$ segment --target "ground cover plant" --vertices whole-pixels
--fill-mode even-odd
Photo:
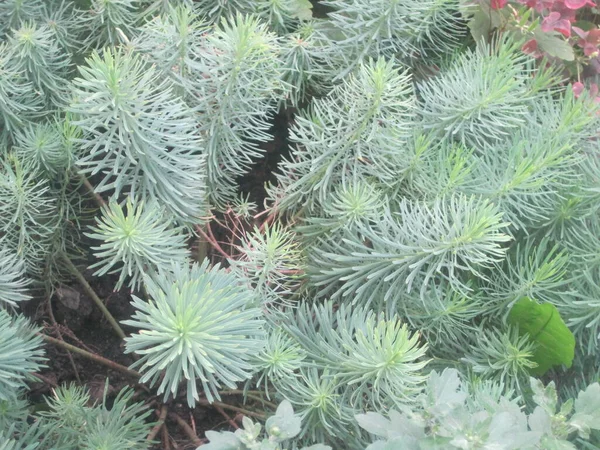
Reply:
[[[590,0],[4,0],[0,2],[0,450],[43,450],[202,449],[207,450],[600,449],[600,202],[599,9]]]

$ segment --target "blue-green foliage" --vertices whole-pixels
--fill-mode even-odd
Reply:
[[[2,0],[0,14],[0,449],[148,449],[149,416],[128,390],[94,405],[83,387],[59,387],[44,414],[30,414],[24,395],[33,373],[42,369],[41,331],[16,311],[42,285],[50,294],[64,278],[64,259],[73,254],[112,286],[135,289],[133,316],[123,322],[134,328],[124,347],[138,357],[134,366],[164,400],[185,396],[189,406],[219,400],[221,390],[246,387],[247,400],[262,396],[282,405],[264,428],[246,418],[237,433],[207,433],[210,449],[340,449],[495,448],[500,449],[599,448],[600,300],[600,162],[598,105],[583,94],[577,99],[552,63],[533,59],[521,51],[522,44],[499,34],[479,43],[466,38],[465,2],[455,0],[298,0]],[[509,310],[524,297],[554,306],[577,340],[572,368],[555,367],[547,376],[561,381],[557,388],[529,378],[535,367],[536,338],[506,323]],[[260,172],[277,159],[278,166],[266,187],[265,205],[256,205],[263,194],[249,196],[239,179]],[[197,263],[191,258],[206,254],[205,237],[229,260],[220,267],[216,251]],[[232,231],[226,238],[205,225],[212,220]],[[274,148],[274,134],[286,137],[287,149]]]

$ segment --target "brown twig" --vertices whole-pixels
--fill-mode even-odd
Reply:
[[[217,406],[221,407],[221,408],[237,412],[250,417],[254,417],[262,420],[266,419],[265,414],[259,413],[242,408],[224,403],[216,401],[211,403],[206,399],[202,398],[198,400],[198,403],[204,406],[216,407]]]
[[[94,199],[98,206],[102,208],[107,206],[107,205],[104,199],[97,193],[92,185],[89,181],[84,175],[80,174],[79,175],[80,179],[81,179],[83,184],[86,189]]]
[[[197,226],[196,229],[202,236],[205,240],[207,242],[220,254],[227,259],[230,259],[230,255],[227,254],[213,236],[212,231],[209,224],[207,224],[207,229],[212,237],[211,237],[203,230],[201,226]]]
[[[203,444],[203,441],[196,435],[191,427],[178,415],[175,413],[171,412],[167,415],[178,423],[178,425],[193,443],[194,445],[199,446]]]
[[[51,295],[49,295],[47,299],[48,312],[52,323],[56,330],[58,336],[60,340],[64,342],[64,339],[61,332],[52,310]],[[81,379],[72,356],[71,352],[67,350],[67,355],[74,372],[76,378],[79,384],[81,384]]]
[[[277,408],[277,405],[267,400],[262,397],[263,392],[259,391],[254,391],[232,390],[219,391],[220,396],[236,395],[243,395],[248,398],[258,401],[273,408]]]
[[[58,384],[52,380],[47,377],[37,373],[33,373],[32,375],[36,378],[37,378],[49,386],[53,388],[57,388],[58,386]]]
[[[139,372],[135,371],[101,356],[87,351],[74,346],[65,342],[41,333],[37,333],[44,340],[55,345],[78,354],[105,366],[138,379],[142,376]]]
[[[157,435],[160,430],[163,426],[167,415],[168,410],[166,405],[163,405],[158,416],[158,420],[156,424],[152,429],[149,434],[147,438],[147,441],[152,441]]]
[[[226,420],[234,429],[239,429],[239,427],[235,421],[227,414],[221,406],[214,404],[213,405],[214,407]]]
[[[116,320],[108,310],[102,301],[87,281],[83,275],[66,255],[63,254],[63,258],[69,270],[77,279],[86,292],[96,304],[102,312],[117,334],[121,339],[125,339],[126,336],[122,329]]]
[[[167,427],[165,426],[166,427],[162,427],[162,442],[164,450],[171,450],[171,449],[170,439]]]

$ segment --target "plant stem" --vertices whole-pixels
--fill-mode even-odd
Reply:
[[[54,315],[52,309],[51,294],[47,298],[47,302],[48,312],[53,325],[56,329],[57,334],[60,340],[64,342],[64,339]],[[81,384],[81,380],[77,369],[72,356],[71,352],[67,351],[67,354],[77,380],[79,384]]]
[[[239,429],[239,427],[237,423],[225,412],[223,408],[218,405],[213,404],[213,406],[225,419],[233,428],[234,429]]]
[[[93,197],[95,201],[101,209],[102,208],[107,206],[105,200],[97,193],[92,185],[89,181],[84,175],[80,174],[78,174],[84,186]]]
[[[202,236],[206,242],[210,243],[212,247],[226,259],[230,259],[230,255],[227,254],[213,236],[212,231],[209,224],[207,224],[207,228],[211,236],[207,235],[205,231],[203,230],[201,226],[197,226],[196,229]]]
[[[149,434],[147,438],[147,441],[153,441],[156,436],[160,430],[163,426],[167,415],[168,410],[166,405],[163,405],[160,412],[157,423],[156,424],[152,429]]]
[[[63,254],[63,259],[66,263],[69,270],[77,279],[82,286],[98,307],[102,312],[117,334],[121,339],[125,339],[126,336],[116,320],[108,310],[102,301],[87,281],[83,275],[66,255]]]
[[[37,334],[42,337],[42,339],[57,346],[61,347],[67,350],[85,357],[98,363],[106,366],[114,370],[116,370],[135,378],[139,379],[142,375],[138,372],[130,369],[120,364],[114,362],[108,359],[79,348],[65,342],[46,335],[41,333]]]
[[[246,416],[253,417],[263,420],[266,419],[266,415],[245,409],[231,405],[216,401],[211,403],[206,399],[201,399],[197,402],[205,406],[218,406],[222,408],[240,413]]]
[[[172,412],[168,414],[171,418],[175,420],[184,433],[191,439],[194,445],[199,446],[203,444],[203,441],[195,434],[193,430],[180,416]]]

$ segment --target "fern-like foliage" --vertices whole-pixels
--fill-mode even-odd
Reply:
[[[95,52],[86,60],[87,66],[80,68],[81,77],[73,81],[73,97],[69,109],[76,116],[72,123],[83,130],[81,145],[86,154],[78,162],[85,173],[102,174],[102,180],[96,187],[96,191],[101,192],[114,189],[116,195],[128,193],[142,199],[155,199],[168,208],[175,217],[185,222],[200,222],[205,211],[204,190],[204,164],[196,120],[192,113],[174,94],[172,83],[162,78],[157,70],[146,65],[145,61],[138,55],[116,50],[105,49],[101,55]]]
[[[223,20],[215,30],[196,49],[194,56],[195,63],[192,67],[195,76],[188,81],[189,101],[200,113],[200,121],[206,141],[207,165],[209,193],[212,204],[220,208],[236,199],[236,179],[247,172],[254,159],[263,154],[257,143],[271,140],[269,132],[271,125],[269,121],[276,111],[277,99],[284,89],[282,81],[283,72],[279,57],[280,45],[275,35],[269,32],[266,26],[255,17],[238,15],[228,20]]]
[[[108,379],[104,389],[102,402],[90,405],[90,396],[86,389],[71,385],[60,387],[54,390],[52,398],[47,399],[49,410],[42,414],[41,426],[45,433],[41,446],[42,450],[59,448],[63,450],[83,449],[88,450],[97,449],[116,450],[126,448],[137,450],[147,450],[149,443],[146,438],[152,425],[146,420],[152,412],[142,403],[132,403],[134,392],[130,387],[123,388],[109,403],[108,395]]]
[[[201,265],[173,265],[169,272],[162,271],[155,277],[146,276],[144,280],[149,302],[135,297],[132,303],[137,310],[132,319],[122,322],[141,330],[126,339],[126,353],[134,352],[143,357],[133,365],[143,372],[142,382],[150,381],[153,386],[160,379],[158,394],[165,392],[165,399],[171,394],[176,395],[179,383],[185,379],[187,384],[187,402],[192,407],[199,398],[197,383],[201,383],[205,395],[209,401],[220,398],[217,390],[223,385],[234,389],[237,383],[250,378],[254,368],[249,364],[250,355],[259,351],[264,344],[264,333],[262,329],[261,311],[257,308],[250,306],[253,302],[253,292],[239,284],[235,277],[218,267],[209,268],[207,260]]]
[[[573,290],[569,287],[571,279],[568,274],[569,255],[557,246],[553,246],[547,239],[537,242],[532,239],[527,239],[513,246],[502,266],[498,266],[492,273],[488,283],[483,288],[490,308],[495,309],[498,313],[507,314],[512,305],[521,298],[526,297],[542,302],[557,304],[574,294]]]
[[[124,208],[113,200],[103,209],[101,219],[96,218],[97,225],[91,229],[93,233],[85,233],[89,237],[102,242],[98,247],[92,247],[99,261],[89,268],[96,269],[95,275],[101,276],[107,273],[118,273],[119,277],[115,288],[120,289],[126,281],[128,286],[137,289],[141,285],[143,274],[155,272],[159,269],[168,269],[172,263],[185,264],[190,255],[186,247],[186,235],[182,227],[175,226],[170,216],[154,202],[147,204],[128,198]]]
[[[437,201],[430,206],[422,202],[401,201],[396,212],[389,211],[380,218],[379,223],[361,228],[362,239],[357,239],[355,234],[346,232],[340,241],[320,240],[319,245],[314,247],[308,268],[311,279],[316,285],[322,287],[321,296],[330,293],[336,298],[353,297],[351,301],[365,305],[382,295],[385,300],[398,299],[404,291],[411,291],[413,284],[418,281],[422,294],[426,290],[431,280],[438,276],[446,279],[456,288],[464,291],[469,289],[462,277],[463,273],[485,278],[483,270],[503,258],[505,251],[503,244],[512,239],[506,233],[507,224],[502,221],[502,215],[493,204],[480,198],[459,196]]]
[[[7,42],[0,42],[0,123],[2,126],[2,136],[5,140],[8,133],[12,133],[28,122],[40,116],[43,103],[43,99],[35,93],[34,87],[27,79],[24,73],[15,69],[11,61],[13,54]]]
[[[506,388],[512,391],[522,392],[526,385],[522,384],[528,380],[528,371],[538,366],[533,360],[536,344],[526,335],[520,336],[517,328],[510,326],[506,330],[492,329],[482,329],[478,335],[478,342],[472,344],[466,355],[462,360],[472,368],[473,372],[479,375],[484,379],[490,379],[501,382]]]
[[[316,365],[330,372],[337,383],[347,390],[341,395],[354,407],[361,408],[368,404],[378,407],[385,405],[410,403],[415,392],[419,392],[426,378],[420,373],[427,363],[424,358],[427,346],[420,345],[418,336],[411,333],[406,325],[397,316],[387,317],[383,314],[378,315],[363,308],[350,308],[343,306],[336,312],[332,312],[332,304],[328,302],[324,305],[311,308],[305,304],[300,307],[293,323],[289,324],[286,329],[301,345]]]
[[[208,27],[191,6],[184,4],[176,7],[171,6],[162,13],[140,27],[138,36],[133,43],[134,48],[142,53],[153,62],[164,75],[172,80],[177,87],[177,91],[183,96],[187,79],[193,76],[194,52],[197,45],[201,45],[204,34],[208,32]]]
[[[65,144],[65,137],[59,123],[53,122],[42,122],[23,127],[15,136],[15,144],[13,147],[14,154],[22,161],[27,161],[33,169],[42,173],[49,179],[55,178],[61,173],[67,171],[72,162],[73,156]]]
[[[85,49],[100,49],[106,46],[117,45],[125,42],[133,37],[136,23],[138,19],[138,8],[140,4],[140,0],[91,0],[90,8],[87,13],[83,18],[82,24],[85,28],[85,39],[82,44]]]
[[[303,265],[303,257],[300,246],[293,232],[285,229],[279,225],[271,226],[267,225],[262,233],[257,227],[252,233],[248,233],[239,249],[241,256],[232,262],[233,270],[242,280],[246,280],[249,287],[254,289],[258,298],[263,304],[272,306],[281,303],[292,303],[293,297],[300,287]]]
[[[0,249],[0,309],[8,305],[14,307],[20,302],[31,299],[27,292],[27,287],[31,281],[25,277],[25,266],[24,261],[5,248]]]
[[[43,270],[54,243],[53,238],[60,223],[57,213],[55,200],[49,196],[49,188],[48,183],[34,167],[24,165],[22,161],[13,155],[8,155],[4,160],[0,161],[0,214],[0,242],[25,262],[29,274],[40,274]]]
[[[397,55],[405,58],[414,53],[425,50],[429,39],[433,39],[433,45],[428,48],[437,47],[439,51],[449,51],[457,45],[457,40],[461,33],[457,13],[459,1],[453,0],[352,0],[330,0],[321,2],[334,10],[327,15],[338,36],[334,45],[336,56],[334,68],[339,78],[344,76],[360,63],[370,57],[385,56],[389,58]],[[435,38],[442,35],[441,39]]]
[[[499,41],[489,46],[483,44],[474,51],[468,50],[459,56],[450,69],[439,76],[419,84],[419,91],[422,96],[422,112],[424,127],[437,133],[441,136],[479,147],[488,142],[498,141],[509,136],[511,132],[525,124],[529,106],[535,92],[543,87],[544,78],[536,79],[542,86],[532,85],[532,68],[528,63],[528,56],[519,51],[515,44]]]
[[[414,98],[410,75],[405,72],[400,72],[393,62],[380,59],[360,66],[355,72],[332,90],[327,97],[314,101],[311,109],[296,118],[296,125],[291,129],[290,138],[298,147],[293,153],[292,158],[284,163],[282,172],[278,177],[279,184],[272,196],[276,199],[278,207],[282,210],[290,209],[305,205],[309,208],[319,204],[328,204],[327,199],[340,183],[357,178],[375,177],[383,182],[391,183],[396,177],[395,170],[400,165],[398,148],[405,146],[410,136],[410,128],[414,113]]]
[[[24,23],[10,35],[8,40],[12,53],[11,63],[15,71],[24,74],[31,83],[37,94],[44,98],[46,102],[59,106],[64,103],[67,96],[67,77],[70,61],[68,56],[59,45],[52,30],[44,25],[38,25],[32,21]]]
[[[5,33],[11,29],[18,28],[22,22],[29,20],[35,19],[41,15],[43,10],[44,4],[44,0],[7,0],[0,3],[0,32]]]
[[[13,399],[20,389],[26,387],[26,381],[31,380],[31,374],[43,368],[44,352],[41,346],[41,338],[36,335],[38,329],[32,326],[26,318],[22,316],[11,317],[6,310],[0,308],[0,401],[9,401]]]

